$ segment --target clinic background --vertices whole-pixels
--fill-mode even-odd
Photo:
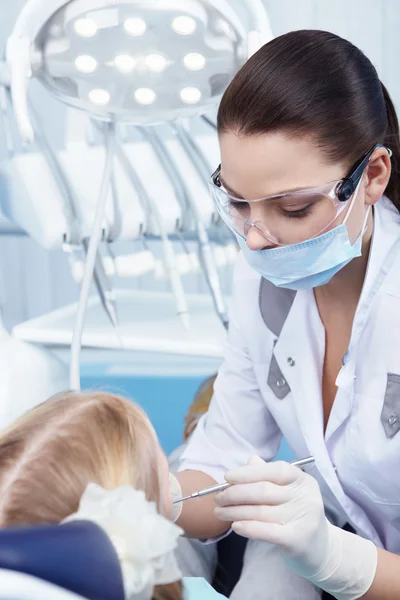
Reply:
[[[136,399],[145,406],[166,450],[171,451],[181,442],[183,430],[183,418],[196,391],[205,377],[214,373],[220,360],[203,358],[194,360],[189,357],[140,353],[132,354],[115,351],[106,351],[100,360],[99,351],[85,354],[82,367],[82,387],[99,387],[121,392]],[[274,37],[294,29],[313,28],[330,30],[352,41],[364,51],[375,65],[382,80],[388,88],[398,109],[400,108],[400,83],[398,61],[400,54],[400,4],[397,0],[265,0]],[[0,235],[0,306],[5,327],[9,332],[17,324],[78,301],[79,285],[73,280],[67,255],[61,251],[49,252],[24,235]],[[79,114],[52,97],[34,80],[29,89],[44,127],[54,149],[61,149],[65,139],[73,141],[74,131],[79,130]],[[155,279],[152,273],[144,276],[128,279],[113,278],[113,288],[138,290],[169,291],[169,279]],[[0,0],[0,41],[3,51],[6,40],[10,34],[17,15],[23,5],[23,0]],[[184,279],[185,293],[209,293],[203,273],[187,274]],[[219,270],[224,294],[228,298],[231,289],[232,265]],[[119,242],[114,245],[116,254],[128,254],[141,250],[139,242]],[[7,157],[5,140],[0,128],[0,161]],[[243,0],[235,0],[231,3],[247,18]],[[161,252],[160,242],[152,242],[152,252]]]
[[[351,40],[365,52],[375,65],[382,80],[388,88],[397,108],[400,109],[400,86],[399,67],[400,45],[400,6],[397,0],[265,0],[274,36],[296,29],[309,28],[327,29]],[[18,323],[76,301],[80,287],[73,281],[66,255],[61,252],[48,252],[27,237],[0,237],[0,300],[5,324],[8,330]],[[55,100],[34,81],[32,89],[34,99],[54,147],[60,147],[68,123],[67,110],[63,104]],[[0,43],[3,49],[6,39],[23,4],[23,0],[0,0]],[[114,286],[126,288],[168,290],[168,280],[155,281],[151,274],[140,278],[119,280],[115,277]],[[189,292],[207,292],[203,275],[199,273],[185,277],[185,290]],[[222,282],[225,293],[229,293],[231,272],[228,268],[222,275]],[[0,161],[6,156],[3,136],[0,131]],[[239,8],[243,0],[235,0],[231,3]],[[136,249],[133,243],[125,251],[131,252]]]

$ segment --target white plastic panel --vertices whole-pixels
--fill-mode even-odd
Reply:
[[[29,344],[15,338],[2,330],[0,334],[0,431],[10,425],[13,421],[45,399],[68,388],[68,368],[47,349],[40,346]]]
[[[65,234],[69,239],[69,231],[70,223],[64,211],[64,204],[57,184],[43,156],[37,153],[18,155],[1,163],[0,168],[0,176],[4,192],[2,196],[2,210],[6,216],[19,225],[38,243],[47,249],[59,249],[62,245]]]
[[[182,220],[182,213],[180,205],[176,197],[175,190],[167,173],[163,168],[158,159],[151,145],[148,142],[143,141],[135,143],[124,144],[124,149],[151,200],[156,206],[163,220],[165,231],[168,233],[176,232],[178,223]],[[151,226],[150,233],[159,235],[156,219],[151,219]]]
[[[165,144],[175,165],[179,171],[183,179],[192,198],[195,202],[197,206],[199,216],[206,227],[209,227],[212,223],[213,216],[216,211],[211,197],[208,190],[208,182],[202,179],[192,161],[181,144],[177,139],[166,140]],[[214,145],[218,143],[215,135]],[[209,172],[211,177],[212,171]]]
[[[79,218],[81,236],[86,237],[90,236],[100,189],[105,160],[105,149],[101,146],[89,147],[85,144],[74,143],[69,145],[67,150],[60,153],[59,158],[64,171],[67,175],[76,200],[76,205]],[[117,223],[118,240],[130,240],[138,237],[146,221],[144,213],[136,191],[131,185],[125,173],[117,160],[114,160],[114,176],[116,195],[117,211],[114,210],[113,196],[110,189],[106,209],[105,226],[106,232],[113,231],[113,223]]]
[[[39,153],[29,153],[17,155],[0,164],[0,175],[3,179],[3,211],[6,216],[19,225],[36,241],[47,249],[60,249],[65,238],[76,243],[90,235],[105,162],[105,151],[103,146],[92,146],[79,142],[71,142],[66,149],[57,154],[57,158],[67,179],[74,203],[77,218],[75,222],[57,182],[43,155]],[[182,220],[182,211],[173,183],[148,141],[123,144],[124,151],[148,195],[162,217],[166,233],[173,234]],[[159,227],[153,213],[148,223],[145,205],[116,157],[114,161],[115,204],[110,190],[106,211],[105,228],[112,240],[135,240],[141,235],[142,228],[148,233],[160,235]],[[166,148],[182,177],[193,200],[197,204],[198,214],[206,227],[211,225],[215,209],[207,187],[207,181],[202,179],[194,165],[177,139],[170,139],[165,142]],[[219,160],[217,136],[201,136],[196,140],[210,166],[210,176]]]

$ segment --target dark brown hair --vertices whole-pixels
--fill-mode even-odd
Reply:
[[[353,44],[330,32],[315,30],[300,30],[285,34],[272,40],[251,57],[234,78],[223,96],[218,113],[218,129],[220,133],[232,130],[241,135],[248,135],[279,131],[284,131],[295,136],[311,135],[330,161],[346,162],[349,168],[358,160],[377,142],[383,143],[392,150],[392,171],[386,194],[400,211],[400,144],[398,119],[391,99],[370,60]]]

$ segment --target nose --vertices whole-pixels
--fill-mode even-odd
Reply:
[[[249,226],[247,233],[246,240],[247,245],[249,249],[255,251],[257,250],[270,249],[276,246],[267,240],[258,229],[257,227],[253,226]]]

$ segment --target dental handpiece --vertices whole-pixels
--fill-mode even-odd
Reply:
[[[221,491],[225,490],[233,484],[227,482],[223,483],[194,492],[192,494],[176,500],[172,503],[175,504],[180,503],[187,500],[201,497]],[[303,459],[297,460],[290,463],[292,465],[300,468],[304,466],[315,462],[315,457],[308,457]]]

